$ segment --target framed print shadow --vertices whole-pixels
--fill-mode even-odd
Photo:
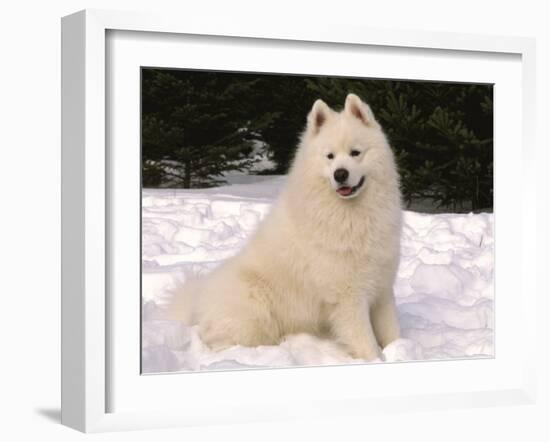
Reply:
[[[530,39],[330,27],[330,35],[311,26],[285,30],[234,23],[216,26],[207,21],[104,11],[81,11],[62,20],[62,423],[85,432],[253,421],[317,416],[364,415],[369,412],[532,403],[535,387],[532,359],[536,292],[530,248],[535,247],[533,220],[534,177],[527,172],[534,160],[532,125],[534,86],[534,43]],[[519,163],[523,164],[522,186],[514,185]]]

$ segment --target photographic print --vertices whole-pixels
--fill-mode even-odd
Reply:
[[[494,357],[493,85],[483,84],[174,69],[143,67],[141,71],[141,160],[142,216],[141,221],[142,373],[160,373]]]

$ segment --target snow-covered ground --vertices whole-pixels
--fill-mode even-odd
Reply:
[[[303,334],[289,337],[278,346],[264,346],[255,348],[235,347],[216,353],[209,350],[198,337],[196,327],[188,327],[179,322],[163,320],[161,313],[175,282],[184,280],[190,275],[207,273],[226,258],[236,253],[268,211],[285,177],[259,176],[234,176],[230,186],[197,190],[144,190],[142,201],[142,261],[143,265],[142,292],[142,368],[145,373],[196,370],[207,370],[335,364],[362,362],[353,360],[334,342]],[[395,292],[403,337],[389,345],[383,352],[385,361],[397,361],[493,356],[493,214],[446,214],[428,215],[405,211],[401,262],[395,287]]]

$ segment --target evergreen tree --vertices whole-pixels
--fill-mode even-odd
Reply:
[[[209,187],[223,183],[222,173],[233,170],[244,170],[250,167],[254,160],[251,155],[255,124],[249,117],[246,98],[254,82],[253,78],[213,72],[199,72],[175,70],[142,69],[142,141],[143,155],[142,180],[144,186],[181,187]]]
[[[314,95],[306,86],[306,77],[292,76],[267,75],[261,77],[255,87],[259,98],[255,108],[259,115],[268,117],[269,123],[258,128],[258,135],[265,144],[269,158],[275,163],[276,167],[266,173],[283,174],[287,173],[299,141],[300,134],[305,128],[307,114],[310,110],[314,100]]]

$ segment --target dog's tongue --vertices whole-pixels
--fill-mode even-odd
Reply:
[[[346,187],[341,187],[337,189],[337,191],[340,195],[345,196],[347,196],[351,194],[352,190],[352,188],[348,186],[344,186]]]

